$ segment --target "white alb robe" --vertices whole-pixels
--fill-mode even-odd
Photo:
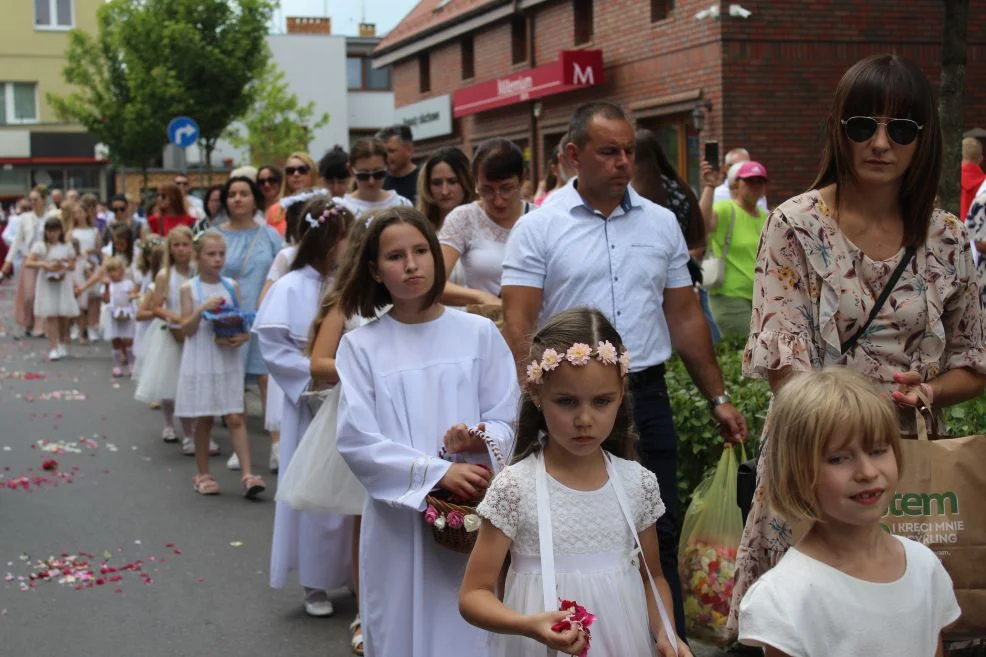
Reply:
[[[344,335],[335,359],[342,384],[338,423],[338,450],[368,491],[360,538],[360,608],[367,657],[487,657],[490,653],[488,633],[467,624],[458,612],[458,594],[468,557],[436,545],[421,513],[426,507],[425,498],[452,465],[437,456],[447,429],[461,422],[471,427],[483,422],[505,459],[509,459],[519,395],[513,356],[495,325],[486,318],[447,308],[438,319],[420,324],[402,324],[388,315]],[[492,454],[469,454],[467,461],[490,464]]]
[[[272,286],[258,311],[253,328],[270,375],[284,392],[284,403],[281,420],[280,460],[279,479],[287,470],[292,456],[312,419],[312,414],[303,395],[311,384],[310,359],[304,352],[311,324],[317,312],[324,281],[323,276],[309,265],[301,269],[290,272]],[[336,514],[297,511],[278,501],[275,508],[274,531],[272,544],[270,582],[272,587],[280,588],[286,585],[289,572],[297,570],[300,584],[308,588],[330,590],[350,585],[352,580],[352,520]]]

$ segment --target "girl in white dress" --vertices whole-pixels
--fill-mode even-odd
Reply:
[[[127,276],[130,276],[134,252],[134,241],[132,228],[125,224],[115,224],[110,228],[111,242],[103,247],[102,252],[104,263],[96,269],[84,284],[76,288],[76,295],[80,296],[99,283],[105,283],[107,276],[105,265],[105,259],[111,256],[117,258],[123,262]],[[99,323],[104,339],[108,339],[111,330],[111,314],[109,306],[103,305],[100,312]],[[100,299],[103,297],[102,287],[97,287]]]
[[[335,362],[341,384],[337,438],[338,450],[367,490],[360,544],[360,604],[365,652],[369,657],[444,657],[452,652],[461,657],[480,657],[490,654],[486,633],[469,626],[458,613],[458,591],[467,558],[437,545],[422,518],[427,494],[436,486],[467,498],[487,486],[494,450],[467,429],[484,427],[499,454],[509,453],[519,393],[513,357],[499,332],[489,319],[445,308],[438,301],[445,286],[444,266],[434,227],[414,208],[396,207],[375,214],[341,290],[341,307],[347,316],[371,317],[388,304],[394,308],[376,320],[343,336]],[[443,445],[458,462],[450,463],[437,457]]]
[[[371,212],[393,207],[414,206],[409,200],[392,190],[383,190],[383,183],[386,176],[387,153],[384,143],[377,139],[363,138],[354,143],[350,152],[349,161],[351,171],[356,180],[356,190],[345,195],[342,201],[358,219],[365,218]]]
[[[213,228],[199,234],[194,243],[198,265],[198,275],[180,287],[182,326],[185,337],[178,377],[178,388],[175,400],[175,416],[195,419],[195,453],[197,473],[193,480],[194,490],[203,495],[219,494],[219,486],[209,471],[210,436],[215,416],[223,416],[242,470],[241,483],[245,496],[251,500],[265,490],[264,480],[252,473],[248,439],[244,417],[244,400],[245,366],[239,349],[250,340],[249,333],[244,332],[228,338],[216,336],[209,321],[203,319],[203,313],[216,310],[223,305],[239,306],[239,289],[235,281],[221,277],[220,273],[225,263],[226,243],[222,234]]]
[[[136,283],[129,277],[123,260],[117,256],[112,256],[104,262],[103,268],[109,280],[103,285],[103,302],[109,314],[106,337],[112,344],[114,365],[112,372],[113,377],[132,376],[134,363],[133,340],[136,328],[136,301],[139,297],[139,289]]]
[[[802,373],[784,384],[773,401],[766,445],[767,501],[783,518],[809,524],[806,534],[776,564],[747,590],[739,606],[739,641],[763,649],[767,657],[849,655],[891,655],[903,657],[927,657],[944,654],[942,632],[961,616],[950,576],[932,549],[912,539],[891,534],[882,524],[899,482],[902,449],[898,416],[893,403],[884,397],[866,377],[842,366]],[[930,388],[925,383],[899,395],[920,403],[915,391]]]
[[[187,226],[179,226],[171,230],[165,242],[164,260],[152,288],[152,292],[144,301],[140,312],[152,318],[146,341],[142,375],[135,393],[135,399],[148,404],[160,402],[164,422],[161,437],[164,442],[178,442],[174,426],[175,397],[177,393],[179,368],[182,354],[182,344],[178,341],[184,339],[181,329],[180,287],[192,277],[193,234]],[[194,418],[182,418],[181,423],[188,451],[194,454]]]
[[[44,221],[43,239],[33,245],[24,266],[38,271],[35,286],[33,316],[45,318],[47,335],[50,349],[49,360],[57,360],[67,356],[69,320],[79,315],[79,307],[75,297],[73,277],[76,255],[74,246],[66,240],[66,232],[61,220],[53,216]]]
[[[495,477],[477,511],[483,522],[462,585],[460,604],[465,619],[493,633],[494,654],[503,657],[543,657],[546,648],[569,654],[583,654],[587,648],[593,657],[644,657],[657,652],[664,657],[690,656],[688,648],[675,634],[666,610],[672,609],[670,590],[661,570],[656,522],[665,511],[656,477],[632,458],[635,435],[627,386],[629,356],[616,329],[598,310],[574,307],[551,318],[533,338],[513,464]],[[559,600],[572,600],[599,618],[587,631],[573,623],[557,628],[572,612],[559,609]],[[508,552],[511,558],[501,599],[497,596],[499,576]]]
[[[95,198],[88,194],[83,196],[81,202],[74,205],[72,212],[72,223],[71,236],[78,248],[79,257],[77,259],[74,280],[77,285],[82,285],[100,264],[101,237],[93,222],[95,210]],[[90,338],[91,327],[98,324],[101,296],[98,289],[91,288],[76,297],[80,307],[80,314],[78,318],[79,336],[79,344],[87,344]],[[91,212],[86,202],[90,199],[94,200]],[[65,203],[63,202],[63,217],[66,212]]]
[[[140,252],[137,259],[137,266],[141,276],[138,281],[139,291],[139,297],[133,348],[135,359],[133,366],[133,377],[135,381],[139,381],[141,373],[145,348],[145,338],[154,318],[150,313],[141,313],[138,309],[151,299],[154,285],[154,281],[163,264],[166,246],[163,238],[156,234],[149,234],[142,240]]]
[[[338,262],[346,244],[346,236],[354,220],[350,212],[323,195],[304,204],[303,219],[309,228],[300,241],[289,272],[275,283],[264,298],[253,327],[270,374],[285,396],[281,422],[280,456],[287,471],[296,448],[312,420],[312,412],[306,394],[312,386],[311,363],[307,352],[310,328],[322,296],[334,283]],[[334,610],[327,592],[351,584],[349,560],[351,523],[339,514],[296,511],[282,502],[276,504],[271,559],[271,587],[280,588],[286,586],[289,573],[296,570],[305,592],[305,610],[311,616],[330,616]]]

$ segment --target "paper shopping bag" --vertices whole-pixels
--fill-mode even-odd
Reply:
[[[917,438],[903,440],[903,468],[897,490],[883,518],[883,525],[889,532],[916,540],[930,547],[940,559],[951,578],[962,613],[961,620],[947,632],[949,638],[973,638],[986,636],[986,483],[986,435],[949,438],[934,436],[934,424],[930,427],[919,413]]]

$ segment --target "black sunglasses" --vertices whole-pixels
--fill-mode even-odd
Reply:
[[[269,185],[280,184],[280,180],[275,177],[265,177],[263,178],[258,178],[257,182],[260,186],[271,184]]]
[[[852,141],[858,143],[863,143],[869,140],[876,134],[879,125],[886,126],[887,134],[891,141],[899,145],[905,146],[910,144],[916,140],[923,126],[910,119],[889,119],[881,121],[874,117],[855,116],[841,121],[845,129],[847,137]]]
[[[111,208],[113,212],[124,212],[128,209],[127,208],[126,206],[115,206]]]
[[[291,166],[285,167],[284,171],[286,175],[290,176],[296,174],[306,175],[310,172],[310,168],[307,164],[295,167]]]
[[[365,182],[370,180],[371,178],[375,180],[381,180],[385,178],[387,173],[385,169],[370,171],[356,171],[354,174],[357,180]]]

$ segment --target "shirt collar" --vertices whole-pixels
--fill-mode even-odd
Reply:
[[[578,207],[582,207],[589,212],[593,214],[599,214],[596,210],[587,203],[578,191],[578,178],[576,177],[569,181],[558,193],[563,194],[562,200],[570,211]],[[619,206],[622,210],[624,214],[628,214],[632,208],[642,206],[642,197],[633,189],[631,185],[628,185]]]

